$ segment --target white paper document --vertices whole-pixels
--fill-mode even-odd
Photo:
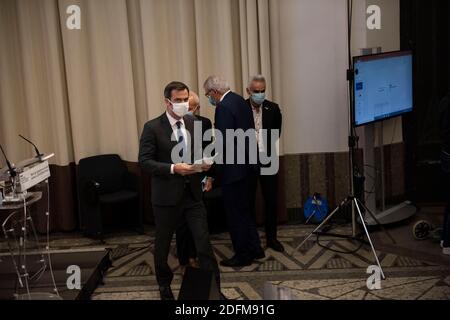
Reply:
[[[217,152],[214,156],[210,157],[205,157],[201,159],[195,161],[193,165],[192,164],[193,169],[197,171],[198,172],[202,172],[205,165],[212,165],[214,162],[214,160],[217,155]]]

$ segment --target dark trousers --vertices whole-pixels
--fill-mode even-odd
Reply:
[[[177,252],[178,258],[180,265],[186,265],[189,263],[189,259],[197,257],[197,254],[193,237],[188,225],[187,221],[185,221],[176,229],[176,242]]]
[[[218,266],[210,241],[207,220],[206,210],[202,201],[196,201],[189,190],[185,189],[184,196],[178,205],[165,207],[157,206],[153,206],[156,227],[155,244],[155,257],[154,255],[157,282],[161,286],[169,286],[173,278],[173,273],[168,264],[167,260],[173,235],[177,229],[185,220],[193,237],[201,269],[212,271],[215,276],[218,287],[220,289],[220,274]]]
[[[450,155],[442,150],[441,155],[441,164],[442,170],[445,175],[446,181],[446,196],[447,204],[444,212],[443,235],[442,233],[443,247],[450,247]]]
[[[247,178],[230,184],[222,185],[222,191],[224,206],[227,217],[227,221],[232,242],[236,258],[244,260],[254,259],[255,255],[261,251],[261,245],[254,218],[252,214],[252,186],[251,179]]]
[[[277,239],[277,210],[278,204],[277,200],[278,188],[278,175],[259,175],[254,177],[252,181],[252,191],[253,193],[251,197],[254,201],[252,204],[253,206],[253,215],[256,216],[256,194],[258,182],[259,181],[261,188],[263,198],[264,202],[265,211],[265,223],[266,241],[272,241]]]

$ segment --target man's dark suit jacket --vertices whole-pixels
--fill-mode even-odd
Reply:
[[[274,129],[278,129],[281,135],[282,121],[282,115],[278,104],[268,100],[265,100],[261,106],[262,110],[262,129],[268,130],[267,135],[267,140],[265,143],[266,149],[265,153],[270,156],[272,151],[271,148],[271,135],[269,130]],[[250,100],[251,99],[247,99],[246,101],[253,115],[252,106]]]
[[[201,121],[202,125],[202,137],[207,130],[212,129],[212,124],[210,120],[210,119],[207,118],[199,115],[194,115],[194,116],[196,119],[196,121]],[[203,141],[203,150],[212,142],[207,141]]]
[[[217,104],[215,114],[215,128],[221,132],[223,136],[224,146],[224,156],[223,161],[226,162],[226,146],[228,145],[234,147],[234,154],[236,158],[238,150],[236,142],[232,141],[227,141],[226,136],[226,129],[241,129],[245,131],[249,129],[254,129],[254,121],[252,112],[244,99],[239,95],[230,91],[222,101]],[[230,184],[237,181],[247,178],[249,175],[257,173],[257,167],[248,163],[244,164],[231,164],[219,165],[214,168],[221,179],[222,185]],[[248,160],[248,147],[245,148],[246,158]]]
[[[201,174],[195,174],[184,177],[180,175],[170,173],[170,168],[172,163],[171,156],[172,148],[177,145],[177,141],[172,141],[171,138],[173,132],[166,114],[166,112],[159,117],[149,121],[145,125],[140,140],[139,159],[139,163],[142,168],[151,174],[151,200],[153,205],[162,206],[172,206],[177,205],[183,196],[185,185],[189,180],[189,187],[195,200],[202,200]],[[183,119],[185,124],[186,129],[193,138],[194,132],[194,118],[186,115]],[[192,155],[194,154],[193,145],[191,145]]]

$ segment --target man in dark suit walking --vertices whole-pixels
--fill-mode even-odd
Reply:
[[[155,268],[161,299],[166,300],[174,299],[170,286],[173,274],[167,262],[172,236],[179,225],[186,220],[194,240],[201,268],[213,272],[219,289],[220,287],[220,274],[210,241],[206,217],[206,211],[202,201],[202,191],[201,180],[203,175],[199,174],[192,165],[188,164],[192,160],[195,144],[190,143],[189,135],[194,137],[194,121],[192,117],[186,117],[188,110],[189,88],[181,82],[172,82],[165,87],[164,94],[167,111],[157,118],[146,123],[140,140],[139,161],[140,166],[151,174],[151,198],[156,227],[155,242]],[[210,166],[205,166],[201,169],[207,170]]]
[[[257,167],[251,164],[249,159],[252,155],[248,144],[240,144],[237,139],[227,137],[227,130],[235,131],[241,129],[245,131],[250,130],[254,137],[254,129],[253,116],[244,99],[231,91],[229,86],[223,78],[216,76],[210,76],[204,83],[205,94],[212,105],[216,106],[215,119],[215,128],[222,134],[223,142],[223,164],[215,166],[216,174],[220,175],[222,190],[223,201],[228,223],[231,238],[235,254],[232,258],[221,261],[220,264],[224,266],[237,267],[250,265],[254,259],[264,258],[264,252],[261,246],[251,208],[251,177],[257,173]],[[241,156],[245,156],[245,162],[240,164],[236,161]],[[227,152],[234,154],[234,159],[227,159]]]
[[[276,150],[272,150],[273,143],[272,138],[272,130],[278,139],[281,133],[282,117],[278,104],[265,99],[266,85],[266,80],[262,75],[258,75],[251,78],[247,88],[247,92],[250,98],[246,100],[249,108],[252,112],[254,120],[258,146],[258,154],[263,153],[267,158],[278,157]],[[274,174],[261,174],[261,169],[253,183],[252,191],[253,191],[252,199],[255,200],[258,180],[259,180],[265,204],[265,221],[266,245],[276,251],[283,252],[284,248],[277,238],[277,208],[278,178],[278,171]],[[259,163],[260,167],[267,167],[270,165]],[[266,135],[260,134],[261,130],[266,130]],[[253,203],[253,210],[255,207],[255,203]]]
[[[176,231],[176,242],[178,259],[183,272],[188,264],[192,267],[198,267],[197,255],[194,240],[188,226],[186,221],[180,225]],[[201,122],[202,138],[206,131],[212,129],[212,123],[208,118],[200,116],[198,113],[200,107],[199,96],[194,92],[190,90],[189,97],[189,115],[192,116],[195,122]],[[206,192],[210,191],[212,187],[212,179],[205,174],[202,183],[204,186],[203,191]],[[203,151],[209,143],[206,139],[202,144]]]

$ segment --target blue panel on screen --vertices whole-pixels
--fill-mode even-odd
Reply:
[[[413,105],[412,78],[412,55],[410,51],[401,51],[383,54],[357,57],[354,58],[355,79],[354,84],[354,107],[355,125],[358,126],[393,117],[412,111]]]

